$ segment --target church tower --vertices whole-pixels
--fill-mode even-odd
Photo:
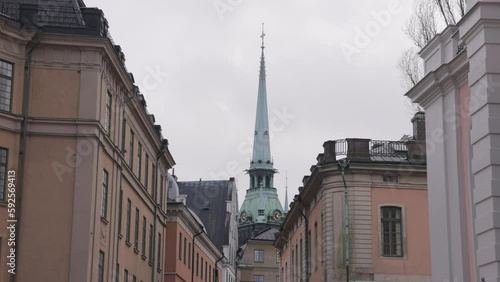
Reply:
[[[247,172],[249,176],[249,188],[246,192],[245,199],[241,207],[238,218],[239,232],[239,244],[241,245],[247,242],[247,240],[265,229],[274,228],[278,228],[282,222],[284,217],[282,206],[278,198],[277,190],[274,186],[274,175],[278,171],[274,168],[270,145],[270,134],[268,118],[266,83],[266,75],[264,51],[264,30],[262,30],[262,39],[258,93],[254,138],[253,153],[249,168]]]

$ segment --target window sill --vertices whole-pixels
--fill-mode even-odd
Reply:
[[[142,260],[144,260],[145,261],[147,257],[143,254],[141,256]]]
[[[408,258],[405,256],[386,256],[382,255],[379,257],[383,259],[396,260],[404,260]]]
[[[153,266],[153,262],[150,260],[148,260],[148,264],[151,266]]]
[[[133,246],[132,245],[129,241],[126,241],[126,245],[129,247]]]
[[[140,251],[136,248],[134,246],[134,252],[137,254],[139,254]]]
[[[161,273],[161,269],[159,268],[157,268],[157,272],[160,273]]]
[[[118,237],[120,240],[124,237],[123,236],[122,234],[119,234]]]
[[[104,224],[108,225],[109,223],[109,222],[106,218],[101,216],[101,220]]]

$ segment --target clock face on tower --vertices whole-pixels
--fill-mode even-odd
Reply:
[[[277,210],[275,210],[273,214],[275,220],[280,220],[282,216],[281,211]]]
[[[241,222],[246,222],[247,218],[247,215],[245,211],[243,211],[240,216]]]

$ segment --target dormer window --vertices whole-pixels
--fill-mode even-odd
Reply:
[[[263,209],[259,209],[258,211],[258,215],[260,216],[264,216],[264,210]]]

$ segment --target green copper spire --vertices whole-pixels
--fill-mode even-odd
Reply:
[[[271,155],[270,144],[270,135],[268,117],[265,68],[264,49],[264,29],[262,29],[262,39],[259,81],[254,140],[253,153],[250,167],[247,171],[250,178],[249,188],[246,193],[245,198],[240,210],[240,214],[238,220],[240,226],[248,226],[256,224],[262,224],[265,228],[269,224],[279,225],[283,219],[283,209],[279,200],[276,188],[274,188],[274,175],[277,171],[274,169]]]
[[[250,169],[256,168],[273,169],[270,145],[269,130],[268,113],[267,102],[266,81],[264,49],[264,36],[265,38],[264,28],[262,28],[262,34],[261,36],[262,40],[260,66],[259,81],[255,128],[254,137],[253,155],[250,167]],[[257,186],[261,183],[257,183]]]

